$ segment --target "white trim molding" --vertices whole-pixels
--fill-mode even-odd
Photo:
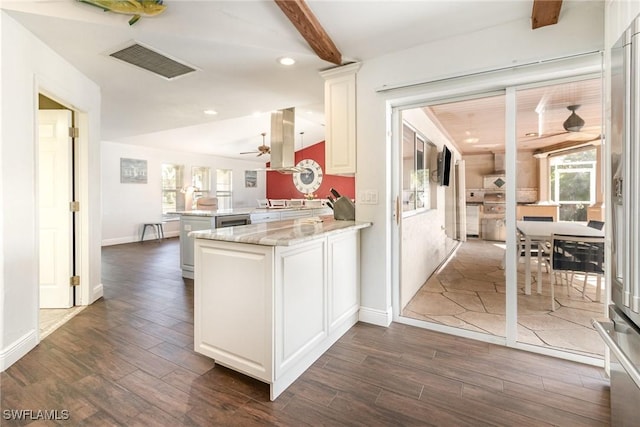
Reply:
[[[379,326],[388,327],[391,323],[393,319],[392,307],[388,307],[386,311],[365,307],[361,306],[359,312],[359,321]]]
[[[0,372],[4,372],[9,367],[35,347],[38,343],[37,331],[33,329],[24,335],[1,351],[0,352]]]

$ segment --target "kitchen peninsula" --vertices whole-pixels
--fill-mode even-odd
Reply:
[[[330,215],[256,224],[189,233],[195,240],[194,331],[194,350],[211,358],[220,364],[270,384],[270,397],[273,401],[357,321],[360,302],[360,230],[371,225],[367,222],[334,220]]]

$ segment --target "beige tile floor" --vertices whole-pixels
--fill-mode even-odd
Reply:
[[[498,336],[505,336],[505,282],[504,271],[500,267],[504,252],[504,243],[471,239],[460,245],[455,253],[441,269],[429,278],[403,310],[404,316]],[[536,294],[536,283],[532,283],[532,295],[524,295],[524,263],[518,265],[518,341],[595,357],[604,357],[604,344],[590,324],[590,319],[604,316],[604,303],[595,301],[596,277],[589,278],[586,294],[582,296],[583,276],[576,274],[568,295],[566,286],[557,284],[555,288],[556,311],[551,311],[550,282],[551,277],[543,268],[542,295]],[[531,272],[538,271],[533,260]]]
[[[67,309],[39,309],[40,317],[39,321],[40,337],[41,340],[50,334],[63,324],[83,310],[87,306],[77,306]]]

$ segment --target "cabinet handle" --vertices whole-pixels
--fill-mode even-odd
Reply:
[[[396,196],[395,211],[396,221],[396,225],[398,225],[399,227],[400,219],[400,197],[398,196]]]

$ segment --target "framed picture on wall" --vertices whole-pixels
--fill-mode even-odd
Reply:
[[[245,187],[250,188],[252,188],[257,187],[257,171],[247,170],[245,172]]]
[[[120,183],[147,183],[147,161],[143,160],[126,158],[120,158]]]

